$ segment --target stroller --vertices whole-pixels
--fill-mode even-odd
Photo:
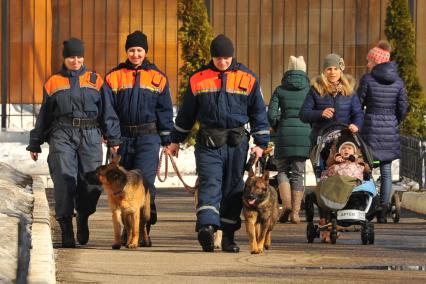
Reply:
[[[320,188],[327,183],[320,182],[321,173],[325,170],[325,162],[332,146],[342,134],[342,130],[347,128],[347,124],[337,123],[333,123],[323,129],[318,137],[318,143],[311,149],[311,160],[318,185],[316,190],[306,195],[305,200],[305,208],[307,225],[306,234],[308,242],[312,243],[314,239],[320,237],[320,232],[330,230],[330,243],[335,244],[338,237],[337,226],[346,227],[357,225],[361,225],[361,238],[362,244],[374,244],[374,225],[370,221],[375,217],[375,206],[373,201],[377,193],[374,182],[370,173],[364,174],[364,182],[360,182],[353,178],[350,179],[355,182],[348,185],[346,182],[349,178],[344,176],[341,177],[337,176],[334,183],[328,183],[328,188]],[[367,146],[358,134],[350,134],[358,149],[360,149],[364,162],[372,169],[373,161],[372,156]],[[325,218],[327,224],[321,224],[315,225],[313,221],[314,217],[314,204],[316,204],[320,213],[321,217]],[[333,194],[340,195],[338,201],[334,200],[331,195],[327,195],[327,190]],[[332,179],[330,177],[324,180]]]

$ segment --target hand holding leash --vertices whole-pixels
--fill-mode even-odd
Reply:
[[[36,152],[30,152],[30,156],[33,161],[37,161],[38,159],[38,153]]]
[[[164,147],[165,151],[165,153],[171,156],[176,156],[174,157],[178,158],[179,148],[179,144],[177,143],[172,143]]]
[[[253,154],[255,154],[256,157],[255,162],[256,163],[263,155],[264,150],[260,147],[258,146],[256,146],[252,148],[251,149],[250,153]]]

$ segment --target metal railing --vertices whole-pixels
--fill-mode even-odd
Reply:
[[[401,147],[400,170],[400,175],[411,179],[418,183],[420,189],[425,188],[426,182],[426,140],[414,137],[401,135]]]

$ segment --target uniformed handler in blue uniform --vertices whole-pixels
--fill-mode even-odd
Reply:
[[[127,36],[125,47],[127,60],[119,65],[107,74],[105,79],[109,93],[113,98],[113,106],[119,118],[121,130],[122,140],[119,151],[122,166],[128,170],[139,169],[142,173],[145,185],[149,190],[151,197],[151,218],[148,228],[157,222],[157,214],[155,202],[156,189],[154,185],[159,158],[160,145],[164,146],[170,144],[170,135],[173,128],[173,109],[168,80],[165,74],[158,69],[154,64],[150,63],[146,57],[148,50],[148,43],[146,35],[140,31],[135,31]],[[146,246],[141,241],[139,246]]]
[[[107,93],[103,92],[104,84],[102,79],[97,73],[88,71],[84,65],[84,46],[82,41],[76,38],[71,38],[63,42],[63,52],[64,62],[60,72],[51,76],[44,85],[42,105],[34,128],[30,133],[30,140],[27,149],[30,153],[32,159],[36,161],[41,150],[40,145],[47,141],[49,145],[48,166],[54,186],[54,194],[56,218],[61,228],[62,234],[62,247],[75,247],[75,243],[72,220],[75,208],[77,212],[77,241],[83,245],[87,243],[89,239],[88,217],[96,211],[96,207],[102,188],[97,185],[90,185],[85,179],[85,174],[96,170],[102,163],[102,135],[106,138],[108,146],[115,152],[120,142],[120,131],[118,118],[111,106],[111,96]]]
[[[201,124],[195,147],[195,155],[197,171],[199,178],[199,186],[196,229],[198,233],[198,239],[202,247],[203,251],[210,252],[214,251],[213,236],[215,230],[219,229],[223,230],[222,250],[228,252],[239,252],[239,248],[234,239],[234,232],[241,227],[241,219],[244,165],[246,160],[249,147],[248,142],[249,138],[244,128],[245,124],[250,123],[251,134],[256,145],[250,151],[260,158],[269,140],[269,125],[267,119],[266,110],[257,76],[245,66],[239,63],[233,58],[234,48],[230,39],[223,35],[219,35],[212,41],[210,49],[212,59],[209,64],[202,67],[192,75],[180,109],[177,117],[172,135],[172,143],[166,148],[171,155],[176,155],[179,148],[178,143],[183,142],[190,132],[196,120]]]

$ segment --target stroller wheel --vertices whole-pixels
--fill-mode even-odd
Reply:
[[[368,230],[369,232],[368,237],[369,235],[368,242],[370,244],[374,244],[375,239],[374,224],[372,223],[368,223]]]
[[[310,221],[307,225],[307,231],[306,231],[308,243],[313,243],[314,240],[317,235],[317,226],[313,226],[315,225],[311,222]]]
[[[305,196],[305,203],[304,201],[305,212],[306,222],[309,223],[313,222],[314,214],[314,207],[315,193],[311,192]]]
[[[361,236],[361,240],[363,245],[367,245],[369,241],[370,237],[370,225],[369,227],[368,223],[366,223],[362,225]]]
[[[336,219],[333,218],[332,221],[332,225],[330,235],[330,240],[332,244],[336,244],[337,238],[337,223]]]
[[[400,219],[401,201],[399,195],[396,193],[394,193],[392,197],[391,208],[391,216],[393,220],[394,223],[398,223]]]

